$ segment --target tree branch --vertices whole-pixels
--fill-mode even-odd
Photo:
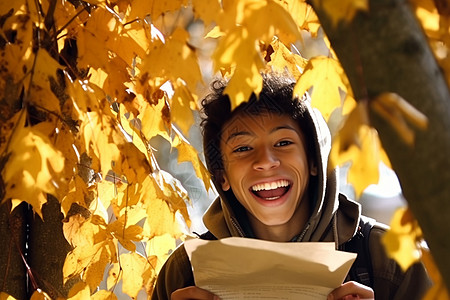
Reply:
[[[421,226],[447,287],[450,287],[450,257],[448,253],[450,246],[450,224],[447,219],[450,214],[450,160],[448,156],[450,152],[450,95],[447,84],[430,48],[427,40],[410,6],[403,0],[369,0],[370,7],[368,12],[359,13],[351,23],[333,27],[329,18],[320,7],[313,6],[328,37],[350,81],[356,99],[371,98],[383,92],[393,92],[400,95],[428,117],[429,123],[428,131],[415,131],[416,140],[415,147],[406,146],[388,123],[375,113],[371,113],[371,123],[378,130],[384,147],[399,178],[405,198]]]

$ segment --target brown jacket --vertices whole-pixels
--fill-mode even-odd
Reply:
[[[376,223],[372,229],[370,234],[369,247],[372,268],[373,288],[375,292],[375,299],[393,299],[397,300],[406,299],[421,299],[426,291],[431,285],[424,268],[421,264],[417,264],[412,267],[405,273],[403,273],[397,263],[386,256],[384,249],[381,243],[381,237],[387,228],[381,224]],[[188,286],[195,285],[191,266],[183,245],[180,245],[171,255],[160,272],[152,299],[170,299],[171,293],[177,289]],[[225,218],[225,214],[221,214],[222,221],[220,221],[220,213],[212,211],[219,208],[221,200],[216,201],[205,216],[205,223],[216,223],[212,227],[208,227],[213,234],[218,238],[234,236],[242,236],[240,226],[231,216]],[[343,232],[342,236],[351,231],[357,232],[355,227],[359,220],[359,205],[349,200],[341,195],[339,202],[345,209],[338,208],[333,222],[337,225],[337,235]],[[333,236],[334,226],[330,225],[328,231],[320,241],[333,241]],[[340,248],[347,241],[342,239],[337,248]],[[348,215],[352,210],[355,216]],[[227,227],[228,223],[232,227]],[[348,281],[353,278],[347,278]]]

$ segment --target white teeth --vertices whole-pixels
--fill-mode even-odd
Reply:
[[[277,181],[276,181],[268,183],[257,184],[251,187],[253,191],[268,190],[272,190],[281,187],[285,187],[289,185],[289,182],[286,180],[279,180]]]

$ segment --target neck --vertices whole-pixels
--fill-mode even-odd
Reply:
[[[303,199],[300,203],[290,220],[284,224],[274,225],[266,225],[250,214],[248,217],[256,238],[264,240],[280,242],[287,242],[291,241],[293,237],[297,235],[304,230],[305,225],[308,219],[310,214],[309,205],[309,199]]]

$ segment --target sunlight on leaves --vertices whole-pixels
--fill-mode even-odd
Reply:
[[[374,98],[371,102],[371,108],[387,121],[397,132],[404,142],[410,146],[414,146],[415,135],[414,131],[409,127],[409,123],[422,130],[426,130],[428,125],[428,120],[426,116],[416,109],[399,95],[394,93],[384,93]]]
[[[377,184],[379,181],[379,162],[380,164],[379,150],[380,146],[378,136],[376,130],[367,126],[362,126],[359,132],[361,139],[361,148],[357,150],[358,155],[353,155],[352,163],[348,172],[348,182],[351,183],[355,190],[356,197],[359,198],[364,190],[371,184]],[[349,149],[349,153],[353,150]]]
[[[63,271],[65,281],[74,276],[82,274],[82,278],[89,286],[92,291],[99,285],[103,278],[104,269],[108,263],[116,261],[116,246],[113,241],[108,239],[93,245],[79,245],[68,254],[64,264]]]
[[[333,138],[332,147],[329,159],[331,168],[351,162],[348,175],[348,182],[354,187],[356,196],[358,199],[363,191],[371,184],[377,184],[379,180],[379,165],[381,158],[381,145],[376,130],[368,125],[368,121],[367,107],[366,103],[360,101],[357,105],[345,120],[343,126]]]
[[[294,95],[302,95],[312,87],[313,87],[311,95],[312,103],[311,101],[312,106],[318,108],[321,112],[326,120],[328,120],[331,114],[336,108],[341,106],[341,92],[347,92],[348,90],[349,84],[342,68],[337,60],[323,56],[318,56],[309,60],[304,72],[297,83],[294,89]]]
[[[292,18],[300,29],[308,31],[313,36],[317,36],[318,31],[320,27],[320,24],[317,16],[311,6],[307,3],[302,1],[292,0],[277,0],[277,2],[285,8],[287,12],[291,14]]]
[[[101,291],[98,291],[89,298],[92,300],[116,300],[118,299],[116,295],[115,295],[113,291],[99,290]]]
[[[198,178],[202,180],[206,188],[208,191],[211,187],[210,175],[197,153],[196,149],[187,141],[178,135],[177,135],[172,143],[173,147],[177,148],[178,152],[178,163],[185,162],[191,162]]]
[[[369,7],[368,0],[345,0],[341,1],[327,0],[313,0],[316,6],[321,7],[328,15],[332,22],[334,26],[337,26],[340,21],[348,23],[351,22],[358,11],[368,11]]]
[[[56,187],[52,178],[62,172],[64,167],[64,156],[53,146],[48,137],[43,134],[32,127],[23,127],[25,114],[23,114],[22,121],[19,122],[18,127],[12,137],[10,144],[10,156],[2,172],[3,180],[7,183],[6,190],[6,197],[28,202],[42,218],[41,207],[46,201],[45,193],[56,194]]]
[[[406,271],[409,267],[420,259],[421,253],[418,244],[422,238],[422,232],[417,222],[413,217],[411,212],[406,208],[399,208],[394,214],[391,220],[390,229],[385,234],[382,239],[382,241],[389,257],[393,258],[399,264],[403,271]]]
[[[184,29],[177,28],[173,34],[169,37],[165,43],[155,41],[150,48],[147,56],[143,58],[142,66],[140,68],[142,74],[148,73],[153,77],[157,77],[161,78],[163,82],[170,80],[175,83],[179,77],[183,79],[190,90],[194,92],[196,83],[202,80],[200,69],[198,63],[196,54],[187,43],[189,35]]]
[[[149,240],[146,246],[146,251],[148,255],[152,255],[158,258],[157,259],[152,266],[152,267],[157,274],[165,261],[170,254],[176,247],[176,239],[168,233],[162,235],[156,236]]]
[[[77,282],[70,290],[68,296],[68,300],[79,300],[88,299],[90,296],[90,290],[88,285],[84,282]]]
[[[272,48],[273,52],[270,56],[270,61],[266,64],[272,67],[273,70],[281,73],[287,70],[290,75],[297,79],[301,76],[307,64],[307,60],[301,56],[293,53],[282,43],[278,39],[274,39],[270,45]]]
[[[121,254],[119,259],[121,264],[123,268],[123,274],[122,279],[123,283],[122,287],[122,291],[130,296],[130,297],[135,298],[144,285],[144,280],[143,275],[149,267],[146,259],[141,255],[135,252],[131,253]]]
[[[216,0],[205,1],[201,0],[192,0],[192,4],[193,8],[196,18],[200,18],[207,25],[218,19],[219,15],[220,14],[222,10],[220,1]]]
[[[195,106],[196,100],[192,94],[185,85],[178,81],[175,87],[175,93],[172,98],[171,105],[171,119],[173,123],[177,124],[180,128],[184,135],[188,136],[189,130],[194,124],[194,117],[191,108],[191,104]]]

